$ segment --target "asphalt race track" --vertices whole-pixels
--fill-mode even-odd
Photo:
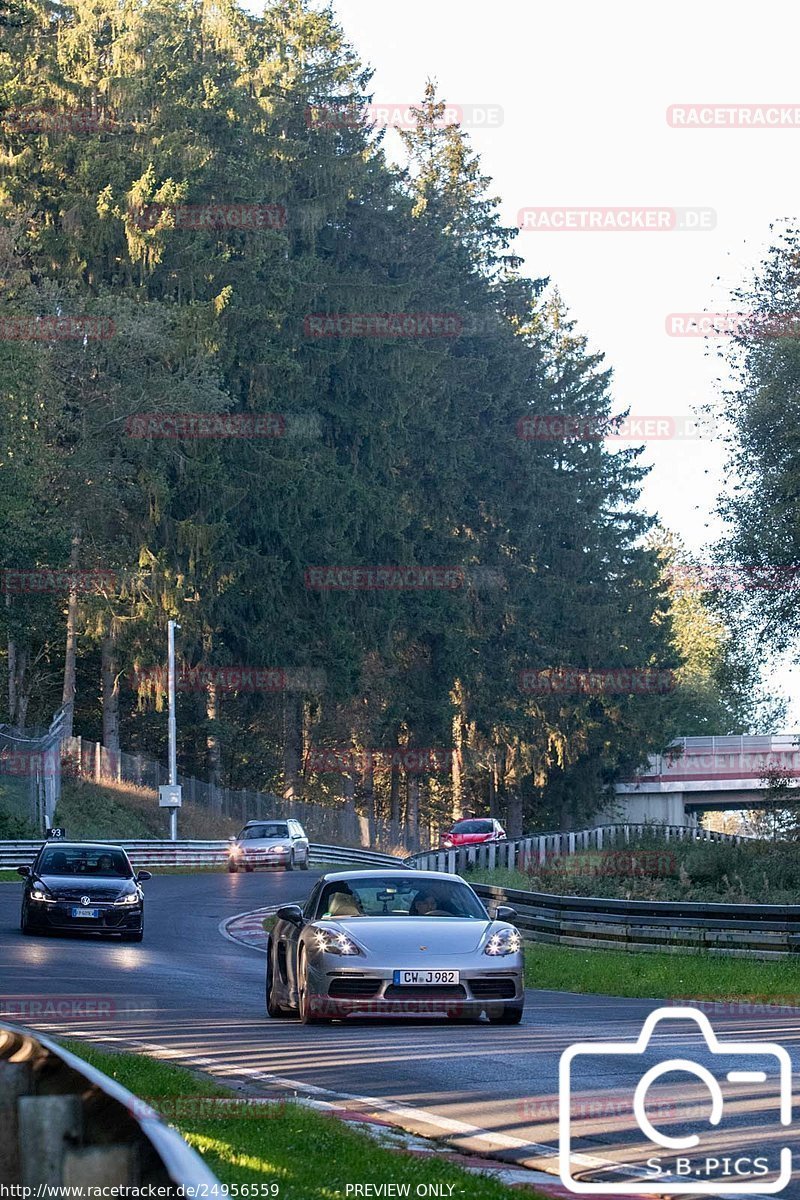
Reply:
[[[303,901],[317,873],[258,872],[253,874],[161,875],[146,884],[146,933],[141,946],[81,937],[23,937],[19,931],[20,886],[0,883],[0,1017],[62,1036],[84,1037],[200,1065],[227,1083],[242,1083],[263,1094],[318,1088],[324,1100],[331,1093],[370,1098],[423,1112],[395,1114],[405,1125],[429,1134],[448,1133],[466,1148],[500,1147],[507,1158],[555,1172],[558,1140],[558,1065],[561,1052],[574,1042],[595,1039],[633,1041],[656,1003],[530,990],[522,1026],[455,1025],[439,1020],[377,1021],[372,1017],[337,1025],[304,1027],[291,1020],[271,1021],[264,1013],[264,955],[225,939],[218,928],[224,919],[259,906]],[[644,1138],[632,1118],[633,1093],[644,1071],[667,1058],[682,1057],[706,1066],[720,1080],[725,1100],[723,1118],[715,1130],[708,1125],[710,1099],[706,1085],[690,1076],[666,1075],[649,1090],[646,1112],[655,1126],[672,1136],[699,1132],[703,1154],[717,1156],[728,1187],[740,1194],[758,1194],[757,1169],[744,1162],[739,1188],[733,1164],[743,1156],[767,1156],[771,1168],[782,1146],[798,1147],[796,1130],[779,1125],[775,1064],[766,1057],[736,1057],[736,1069],[767,1073],[767,1080],[727,1081],[730,1056],[716,1056],[699,1044],[691,1022],[657,1033],[648,1050],[637,1056],[575,1060],[574,1143],[587,1172],[598,1179],[610,1159],[642,1164],[655,1155],[672,1165],[679,1151],[658,1148]],[[722,1039],[780,1043],[789,1053],[796,1072],[800,1055],[800,998],[795,1011],[748,1014],[709,1013],[715,1031]],[[91,1010],[84,1015],[77,1003],[58,1019],[31,1010],[30,1001],[86,998]],[[781,1195],[800,1200],[797,1173]],[[658,1193],[658,1185],[641,1186],[637,1190]]]

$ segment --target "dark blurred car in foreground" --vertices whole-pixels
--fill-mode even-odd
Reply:
[[[31,866],[20,866],[17,872],[25,878],[21,915],[21,932],[26,935],[69,930],[119,936],[125,941],[142,942],[144,928],[144,898],[141,884],[152,877],[148,871],[135,873],[124,850],[116,846],[92,843],[67,843],[59,841],[45,843]]]

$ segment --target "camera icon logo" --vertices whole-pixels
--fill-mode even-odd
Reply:
[[[647,1114],[647,1094],[652,1085],[669,1073],[689,1074],[706,1086],[711,1106],[704,1105],[706,1125],[717,1127],[724,1121],[725,1100],[720,1078],[731,1084],[766,1084],[771,1078],[776,1084],[775,1100],[780,1126],[790,1126],[792,1117],[792,1062],[785,1048],[775,1043],[719,1040],[705,1014],[695,1008],[661,1008],[649,1014],[636,1041],[574,1043],[563,1052],[559,1065],[559,1161],[562,1184],[576,1195],[632,1195],[652,1190],[660,1195],[689,1193],[714,1195],[773,1194],[782,1191],[792,1179],[792,1151],[787,1145],[774,1152],[774,1166],[766,1156],[733,1155],[725,1158],[704,1151],[699,1133],[672,1136],[653,1125]],[[668,1057],[643,1070],[632,1098],[632,1114],[644,1138],[667,1153],[647,1159],[648,1172],[625,1170],[626,1179],[581,1180],[574,1174],[613,1166],[610,1161],[597,1157],[596,1144],[589,1156],[575,1150],[571,1114],[573,1081],[585,1058],[585,1068],[596,1076],[600,1066],[606,1074],[616,1058],[623,1057],[622,1074],[630,1074],[630,1057],[640,1056],[643,1063],[653,1060],[652,1038],[657,1024],[694,1021],[706,1044],[704,1057],[719,1056],[720,1075],[716,1075],[708,1067],[687,1057]],[[770,1060],[773,1071],[749,1069],[740,1060]]]

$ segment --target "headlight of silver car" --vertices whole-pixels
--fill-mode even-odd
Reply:
[[[503,956],[516,953],[521,949],[521,936],[515,929],[504,929],[491,935],[484,948],[484,953],[491,956]]]
[[[269,852],[274,853],[285,853],[289,851],[290,847],[282,845],[274,845],[269,847]]]
[[[362,952],[352,939],[342,932],[330,931],[315,929],[314,934],[316,947],[319,951],[337,955],[360,955]]]
[[[139,897],[137,892],[130,892],[132,893],[127,893],[117,898],[114,902],[115,906],[125,905],[123,906],[138,904]]]

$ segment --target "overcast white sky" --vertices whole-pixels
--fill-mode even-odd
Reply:
[[[427,77],[437,79],[441,96],[457,106],[500,106],[503,123],[469,132],[502,201],[503,220],[516,225],[519,208],[545,206],[701,207],[716,210],[716,228],[702,232],[522,232],[515,243],[531,276],[551,275],[595,350],[603,350],[614,373],[615,403],[633,413],[684,417],[710,398],[719,366],[703,340],[667,337],[664,318],[671,312],[729,311],[728,290],[751,272],[769,238],[770,222],[797,214],[800,129],[680,129],[667,125],[667,108],[674,104],[796,104],[800,108],[797,49],[800,38],[800,10],[794,4],[763,0],[756,11],[750,2],[653,8],[631,0],[563,0],[549,4],[496,0],[490,4],[469,0],[334,0],[334,9],[361,58],[375,68],[374,101],[401,104],[419,100]],[[724,485],[721,450],[710,438],[648,442],[646,461],[653,465],[643,502],[698,555],[720,528],[713,514],[716,495]],[[800,677],[782,669],[779,682],[788,695],[800,694]],[[800,724],[800,702],[786,727]]]

